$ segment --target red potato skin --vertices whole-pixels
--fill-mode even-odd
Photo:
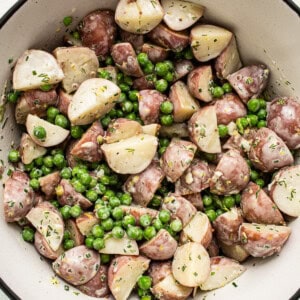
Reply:
[[[175,192],[181,195],[185,195],[197,193],[209,187],[210,183],[210,179],[213,173],[210,167],[207,162],[198,159],[194,159],[191,164],[175,184]]]
[[[97,273],[91,280],[86,283],[82,285],[77,286],[78,289],[83,293],[89,296],[99,298],[106,296],[110,293],[108,286],[108,267],[104,265],[100,265],[99,269]]]
[[[261,64],[262,65],[251,65],[243,68],[234,73],[229,75],[227,79],[236,92],[244,103],[248,102],[250,98],[257,98],[263,91],[266,87],[268,80],[270,71],[266,66]]]
[[[172,219],[174,219],[178,218],[181,220],[183,227],[187,225],[190,221],[197,211],[195,207],[187,200],[185,198],[175,194],[170,193],[166,198],[165,196],[162,208],[170,211]]]
[[[223,96],[223,97],[216,101],[215,105],[218,125],[222,124],[226,125],[235,120],[241,117],[243,117],[247,115],[247,111],[244,105],[241,101],[238,96],[232,93],[228,93]]]
[[[147,43],[146,43],[142,45],[141,52],[143,52],[147,54],[149,59],[154,63],[161,62],[167,59],[168,55],[168,50],[159,46]]]
[[[240,155],[244,157],[247,151],[246,150],[242,145],[245,140],[244,136],[243,136],[239,134],[235,134],[231,136],[230,136],[222,146],[222,149],[226,151],[226,150],[230,150],[233,149],[239,151]]]
[[[181,51],[188,46],[189,42],[189,36],[184,32],[177,32],[173,31],[167,27],[167,26],[162,23],[161,23],[146,35],[153,42],[158,45],[167,49],[169,49],[176,52],[180,52]]]
[[[55,106],[57,103],[57,94],[55,89],[46,92],[39,90],[32,90],[24,92],[19,99],[15,109],[15,119],[18,124],[25,124],[28,113],[29,114],[38,115],[36,116],[42,117],[46,116],[46,111],[49,106]]]
[[[164,262],[151,262],[148,272],[149,275],[152,279],[152,284],[153,286],[160,282],[161,281],[167,276],[172,273],[172,262],[170,261],[166,261]]]
[[[144,255],[153,260],[166,260],[172,258],[177,248],[177,241],[171,236],[169,232],[164,229],[161,229],[157,234],[157,235],[150,240],[146,242],[139,247],[140,252]]]
[[[39,179],[40,187],[42,191],[46,196],[46,198],[50,198],[55,195],[55,189],[59,183],[61,179],[59,171],[56,171],[40,178]]]
[[[62,206],[67,205],[68,205],[72,206],[76,204],[80,205],[83,209],[86,209],[92,206],[92,203],[80,193],[76,192],[74,188],[68,180],[64,179],[60,180],[60,185],[63,189],[63,194],[57,197],[58,201]]]
[[[288,166],[293,164],[294,159],[290,151],[286,145],[282,140],[275,132],[267,128],[260,128],[256,133],[249,152],[249,158],[254,166],[258,169],[264,172],[270,172],[283,167]]]
[[[187,60],[183,59],[183,60],[176,61],[174,66],[175,70],[175,77],[173,82],[177,81],[189,74],[194,68],[194,66],[191,60]]]
[[[243,191],[240,205],[242,210],[243,217],[249,222],[253,223],[282,225],[285,224],[284,219],[277,206],[265,192],[264,190],[260,188],[256,183],[250,182],[245,190]]]
[[[145,76],[144,76],[137,78],[133,80],[133,88],[136,89],[140,91],[145,90],[154,89],[155,85],[154,86],[153,76],[151,75],[147,75]]]
[[[172,182],[176,182],[185,171],[190,165],[194,157],[195,153],[197,149],[197,146],[191,142],[173,138],[165,151],[162,156],[160,162],[162,169],[166,175],[167,179]]]
[[[4,212],[6,222],[14,222],[19,221],[24,218],[33,206],[35,202],[34,197],[35,199],[35,193],[29,185],[29,178],[25,172],[19,171],[14,171],[11,176],[7,179],[5,183],[3,196]]]
[[[137,206],[129,206],[121,205],[120,207],[122,208],[123,212],[127,214],[131,214],[135,218],[137,226],[138,224],[139,226],[139,221],[141,216],[145,214],[149,214],[152,219],[156,217],[158,215],[158,211],[153,209]]]
[[[99,146],[97,139],[98,136],[104,136],[104,131],[100,122],[99,121],[95,121],[91,126],[83,135],[79,141],[74,145],[70,152],[71,155],[74,156],[79,159],[90,162],[99,162],[102,158],[102,152]]]
[[[77,141],[75,140],[71,140],[68,144],[66,148],[66,159],[69,167],[73,168],[74,167],[77,165],[79,159],[78,159],[74,156],[71,154],[71,152],[75,145]]]
[[[99,60],[104,60],[109,54],[112,46],[116,38],[117,32],[117,28],[116,24],[114,20],[114,12],[110,10],[98,10],[91,13],[84,17],[79,26],[79,34],[80,34],[83,46],[85,46],[95,51],[96,55],[101,59]]]
[[[66,116],[68,115],[68,108],[73,96],[68,94],[61,89],[60,91],[59,89],[58,99],[58,103],[57,107],[62,114]]]
[[[85,237],[84,239],[84,237],[80,232],[76,224],[75,220],[69,219],[65,221],[65,229],[69,231],[71,236],[71,239],[75,242],[75,246],[79,246],[84,244]]]
[[[274,98],[268,107],[267,123],[267,127],[272,130],[285,142],[289,149],[298,149],[300,146],[300,104],[294,98],[290,97]]]
[[[232,212],[228,212],[224,213],[217,217],[215,221],[213,223],[213,227],[215,230],[215,232],[217,240],[227,245],[231,245],[236,243],[239,242],[239,229],[243,221],[241,210],[239,209],[234,208],[234,215],[232,215]]]
[[[84,284],[90,281],[97,273],[99,269],[100,265],[100,255],[96,251],[89,249],[85,246],[81,245],[73,248],[65,252],[54,261],[52,265],[54,272],[68,282],[76,286]]]
[[[154,123],[158,123],[161,103],[165,101],[166,100],[166,96],[159,92],[155,90],[141,90],[139,94],[139,114],[145,125]]]
[[[190,202],[191,202],[192,206],[193,204],[197,210],[203,211],[204,207],[202,199],[201,193],[196,193],[192,194],[186,195],[184,197]]]
[[[144,43],[144,35],[140,34],[136,34],[128,32],[122,29],[119,29],[120,33],[121,40],[124,42],[129,42],[133,47],[136,51],[141,51],[142,47]]]
[[[157,161],[153,161],[144,171],[138,174],[129,176],[127,180],[124,185],[124,190],[128,192],[132,195],[134,202],[139,205],[146,207],[149,203],[153,197],[157,189],[160,187],[161,183],[165,176]]]
[[[237,150],[232,149],[223,154],[216,168],[213,176],[210,182],[210,191],[219,195],[225,195],[234,194],[238,193],[246,187],[249,181],[250,177],[250,169],[246,161],[240,154]]]
[[[111,55],[116,64],[117,67],[128,76],[139,77],[143,76],[144,75],[142,70],[137,60],[137,57],[134,49],[131,44],[127,42],[122,42],[124,43],[119,43],[112,46],[111,51]]]
[[[219,246],[215,237],[214,236],[211,240],[210,244],[208,245],[207,250],[208,252],[210,257],[214,257],[218,256],[220,251]]]

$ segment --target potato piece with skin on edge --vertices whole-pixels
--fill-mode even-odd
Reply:
[[[99,223],[99,219],[91,212],[85,212],[75,219],[76,224],[79,230],[82,235],[87,236],[90,234],[93,227],[95,225]]]
[[[194,66],[191,60],[183,59],[182,60],[176,61],[174,65],[174,75],[175,77],[173,81],[175,82],[175,81],[179,80],[184,77],[191,72],[194,68]]]
[[[223,50],[227,47],[233,35],[231,32],[224,28],[218,26],[206,24],[201,24],[193,27],[190,33],[191,45],[194,55],[197,60],[201,62],[205,62],[215,58],[220,55]]]
[[[73,96],[68,108],[68,116],[73,126],[74,125],[85,125],[89,124],[99,118],[103,116],[114,107],[116,102],[119,98],[121,92],[119,87],[112,82],[108,80],[101,78],[91,78],[93,79],[88,79],[83,82]]]
[[[124,42],[128,42],[133,46],[136,51],[140,51],[141,50],[144,43],[144,35],[140,34],[137,34],[129,32],[120,28],[119,27],[119,31],[121,39]]]
[[[151,61],[154,63],[161,62],[167,59],[168,54],[168,50],[162,47],[152,44],[148,43],[144,43],[142,46],[141,51],[142,52],[147,54],[150,61]]]
[[[207,247],[207,250],[210,257],[214,257],[219,255],[220,251],[219,243],[218,242],[214,236],[213,236],[211,241]]]
[[[58,101],[57,108],[59,109],[60,113],[66,116],[67,116],[68,112],[68,108],[71,101],[72,101],[73,95],[71,95],[67,93],[62,89],[60,89],[58,93]]]
[[[26,124],[26,128],[28,133],[34,142],[40,146],[46,147],[50,147],[55,146],[62,143],[68,136],[69,135],[69,131],[59,126],[55,125],[36,116],[29,114],[27,117]],[[46,135],[44,139],[38,139],[34,134],[34,132],[36,127],[42,127],[46,130]]]
[[[114,258],[110,264],[108,271],[108,284],[111,292],[116,300],[126,300],[129,296],[137,281],[140,276],[148,269],[150,262],[151,261],[143,256],[119,256]]]
[[[162,125],[158,124],[152,123],[153,124],[143,125],[142,128],[142,132],[145,134],[154,135],[152,136],[157,136],[160,130],[161,126]]]
[[[13,86],[14,90],[18,90],[23,91],[35,89],[47,84],[54,84],[58,83],[63,80],[64,74],[62,70],[54,57],[49,53],[45,51],[39,50],[31,49],[25,51],[18,59],[14,69],[13,76]]]
[[[199,105],[190,93],[185,83],[181,81],[178,81],[172,85],[170,89],[169,96],[170,101],[173,103],[173,113],[174,121],[178,123],[179,122],[183,122],[189,119],[193,114],[195,112],[200,108]]]
[[[65,221],[65,230],[67,230],[70,232],[70,236],[73,241],[75,242],[75,246],[79,246],[84,244],[85,239],[83,235],[80,231],[78,227],[77,226],[76,221],[72,219],[69,219]]]
[[[190,242],[178,247],[174,255],[174,258],[172,262],[172,272],[175,279],[181,284],[188,287],[194,287],[198,286],[206,281],[210,273],[210,259],[208,254],[204,247],[200,243]]]
[[[156,262],[158,261],[152,261],[147,272],[152,279],[152,282],[153,286],[160,282],[161,281],[167,276],[170,274],[172,274],[172,261],[168,260],[170,261]]]
[[[249,256],[249,254],[244,248],[241,244],[235,244],[229,245],[222,243],[224,242],[219,241],[219,244],[222,251],[224,255],[237,261],[242,262],[246,260]]]
[[[202,199],[201,193],[196,193],[187,195],[183,196],[190,202],[191,202],[191,204],[197,208],[197,210],[203,211],[204,207]]]
[[[186,123],[173,123],[172,125],[168,126],[161,126],[159,133],[160,133],[160,136],[170,138],[175,138],[173,137],[180,138],[187,138],[189,135],[188,128]]]
[[[40,184],[40,188],[43,193],[45,194],[47,199],[48,199],[55,195],[55,189],[59,183],[61,179],[60,173],[61,172],[57,171],[44,176],[43,176],[38,179]]]

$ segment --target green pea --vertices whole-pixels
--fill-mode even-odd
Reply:
[[[112,236],[117,239],[120,239],[124,237],[125,233],[124,229],[122,227],[116,226],[112,229]]]
[[[230,209],[231,208],[235,205],[235,201],[234,197],[230,196],[225,196],[223,200],[223,202],[226,208]]]
[[[70,211],[70,215],[74,218],[76,218],[80,216],[82,212],[82,210],[80,206],[79,205],[75,205],[71,207]]]
[[[211,209],[212,210],[209,210],[205,212],[211,222],[213,222],[217,217],[216,213],[215,211]]]
[[[124,215],[124,213],[121,207],[115,207],[112,211],[112,217],[116,220],[122,220]]]
[[[126,115],[126,118],[130,120],[136,120],[137,118],[136,114],[134,112],[130,112],[132,113]]]
[[[267,105],[267,104],[265,100],[260,98],[259,101],[260,108],[265,109]]]
[[[152,284],[152,278],[149,276],[140,276],[137,283],[138,283],[138,287],[142,289],[143,290],[149,290],[151,288]]]
[[[60,172],[60,176],[64,179],[70,179],[72,175],[72,172],[70,168],[68,167],[64,167]]]
[[[73,38],[77,40],[80,40],[80,35],[78,31],[74,31],[72,34]]]
[[[57,208],[61,207],[60,206],[59,202],[57,200],[53,200],[52,202],[51,200],[51,204]]]
[[[163,101],[165,102],[161,103],[160,107],[160,111],[164,114],[171,114],[173,111],[173,103],[170,101]]]
[[[133,108],[133,103],[130,101],[124,101],[121,106],[122,107],[122,111],[126,113],[128,113],[132,112]]]
[[[228,134],[228,127],[225,125],[221,124],[217,126],[219,127],[218,128],[219,136],[222,138],[226,137]]]
[[[150,204],[152,207],[160,207],[162,200],[161,196],[157,195],[154,195],[154,196],[151,201]]]
[[[43,158],[43,162],[44,166],[49,167],[47,168],[52,168],[54,166],[53,161],[53,157],[49,155]]]
[[[66,27],[70,25],[71,25],[71,24],[73,20],[72,16],[66,16],[65,18],[64,16],[63,23]]]
[[[123,227],[128,228],[130,226],[134,226],[136,222],[135,218],[133,217],[135,216],[129,215],[125,215],[122,221]]]
[[[138,102],[134,102],[133,105],[133,111],[137,113],[139,112],[139,106]]]
[[[40,90],[44,91],[45,92],[49,91],[54,87],[50,84],[45,84],[41,86],[40,85]]]
[[[30,173],[30,178],[40,178],[43,174],[43,173],[40,169],[34,168],[33,168]]]
[[[120,88],[122,92],[128,92],[130,90],[130,86],[125,83],[121,83],[119,84],[119,88]]]
[[[69,230],[66,230],[64,231],[63,240],[66,240],[71,239],[71,234]]]
[[[40,184],[38,179],[34,178],[32,178],[29,182],[30,187],[35,190],[38,190],[40,188]]]
[[[247,106],[248,110],[254,113],[258,111],[260,108],[260,103],[259,99],[250,99],[247,104]]]
[[[169,225],[166,225],[165,228],[165,230],[167,230],[171,236],[175,237],[176,235],[176,233],[171,229]]]
[[[98,183],[95,188],[95,192],[96,191],[98,195],[104,195],[105,191],[106,193],[106,189],[105,185],[101,184],[103,183]]]
[[[15,150],[10,150],[8,155],[8,159],[9,161],[14,163],[19,162],[20,158],[20,156],[19,151]]]
[[[122,92],[121,93],[119,99],[120,102],[124,102],[124,101],[128,100],[127,97],[126,93]]]
[[[13,92],[9,92],[7,95],[7,102],[11,103],[15,103],[17,102],[20,95],[20,92],[15,91]]]
[[[70,126],[70,122],[69,121],[64,115],[60,114],[58,114],[55,118],[55,123],[54,121],[55,125],[56,125],[66,129],[67,128]]]
[[[98,77],[101,78],[108,79],[110,78],[110,74],[107,70],[103,69],[98,69]]]
[[[158,215],[159,218],[162,222],[163,223],[165,224],[169,222],[171,217],[171,215],[169,211],[167,210],[161,210]]]
[[[264,120],[259,120],[257,126],[257,128],[260,128],[267,127],[267,122]]]
[[[105,220],[109,218],[110,216],[110,212],[109,208],[105,207],[103,207],[97,210],[97,215],[100,220]]]
[[[101,223],[101,225],[105,231],[109,231],[112,230],[113,226],[114,228],[114,223],[112,219],[110,218],[108,218],[104,220]]]
[[[45,128],[41,126],[35,126],[33,132],[34,136],[38,139],[42,141],[46,138],[47,134]]]
[[[86,169],[79,165],[76,165],[72,170],[72,176],[77,178],[78,180],[83,173],[87,173],[88,171]]]
[[[106,116],[101,119],[101,123],[105,129],[106,128],[107,128],[110,122],[111,122],[111,118],[108,116]]]
[[[204,195],[202,199],[204,206],[207,206],[212,205],[213,201],[212,197],[209,195]]]
[[[83,135],[84,131],[82,127],[77,125],[75,126],[71,126],[71,128],[70,132],[72,137],[76,139],[82,138],[80,137]]]
[[[130,86],[133,84],[133,81],[131,77],[127,75],[124,75],[124,83],[125,83]]]
[[[145,214],[141,216],[139,222],[142,227],[146,227],[150,225],[151,223],[152,218],[151,217],[149,214]]]
[[[168,70],[171,72],[173,72],[175,68],[174,67],[174,63],[173,65],[172,61],[168,60],[165,60],[164,63],[165,64],[168,66]]]
[[[120,109],[119,109],[116,111],[117,115],[118,118],[122,118],[124,115],[123,111]]]
[[[25,227],[22,231],[22,237],[24,241],[31,243],[34,241],[34,235],[35,233],[33,229],[29,227]]]
[[[149,291],[148,290],[144,290],[140,288],[139,287],[137,293],[138,291],[138,296],[139,296],[141,300],[143,296],[144,297],[147,296]]]
[[[194,58],[193,52],[191,47],[187,47],[184,51],[184,58],[188,60],[190,60]]]
[[[155,89],[160,92],[162,93],[166,91],[168,88],[168,84],[167,80],[164,79],[160,79],[156,81],[154,85],[155,85]]]
[[[232,91],[232,85],[231,87],[230,83],[227,82],[222,85],[222,89],[223,89],[225,93],[231,93]]]
[[[177,219],[176,219],[172,221],[171,220],[170,227],[175,233],[176,231],[176,233],[181,231],[183,227],[181,220]]]
[[[88,248],[92,249],[93,247],[94,237],[93,236],[89,236],[88,237],[87,236],[85,240],[85,244]]]
[[[91,231],[92,235],[96,238],[100,238],[104,237],[104,231],[102,227],[98,224],[97,224],[93,226]]]
[[[104,248],[105,248],[105,243],[104,239],[100,238],[96,238],[95,240],[94,238],[93,244],[93,248],[98,251]]]
[[[259,177],[259,173],[255,170],[251,170],[250,173],[250,177],[252,181],[256,181]]]
[[[113,65],[114,62],[112,57],[110,56],[108,56],[105,60],[105,64],[108,65]]]
[[[104,185],[109,185],[110,181],[109,176],[105,175],[104,175],[100,178],[100,182]]]
[[[172,125],[174,120],[172,115],[168,114],[170,115],[162,115],[160,118],[160,123],[164,126],[170,126]]]
[[[175,76],[173,72],[167,72],[167,73],[163,78],[168,82],[173,82]]]
[[[260,179],[255,180],[255,183],[261,187],[262,189],[264,187],[265,183],[263,179],[259,178]]]
[[[74,240],[70,239],[68,239],[63,242],[63,246],[64,250],[68,250],[74,247],[75,245],[75,244]]]
[[[163,77],[168,73],[169,69],[168,65],[163,62],[158,62],[157,64],[156,62],[155,69],[155,73],[159,76]]]
[[[41,170],[43,173],[43,175],[48,175],[52,173],[52,169],[48,167],[47,168],[44,164],[41,168]]]
[[[143,68],[144,73],[147,74],[152,74],[154,70],[154,66],[152,62],[150,60]]]
[[[263,120],[265,120],[267,116],[267,112],[266,109],[260,109],[257,113],[257,115],[258,119]]]
[[[129,238],[135,240],[137,240],[139,237],[139,229],[141,229],[137,226],[133,226],[129,225],[127,228],[127,231],[126,231]]]
[[[152,224],[154,228],[158,231],[163,228],[163,224],[159,218],[157,218],[153,220]]]
[[[35,165],[40,167],[44,164],[43,157],[39,157],[34,160]]]
[[[53,123],[56,117],[59,113],[59,110],[55,107],[52,106],[48,108],[46,114],[47,114],[47,118],[48,120],[52,120]]]
[[[241,200],[241,195],[240,194],[236,194],[235,197],[235,202],[238,206],[240,204]]]
[[[117,117],[117,110],[114,108],[113,108],[109,111],[108,116],[112,119],[113,119]]]
[[[167,147],[160,147],[158,151],[159,155],[162,156],[165,151],[166,151]]]
[[[24,169],[26,172],[30,172],[34,167],[34,162],[32,162],[28,164],[24,164]]]
[[[145,229],[143,234],[145,239],[148,240],[152,239],[156,234],[156,230],[154,226],[149,226],[146,228]]]
[[[52,157],[53,156],[57,154],[61,154],[64,155],[64,151],[62,149],[58,148],[56,149],[52,149],[51,152]]]
[[[71,216],[70,212],[71,208],[71,206],[67,205],[64,206],[60,208],[60,212],[63,218],[64,220],[65,218],[65,220],[70,218]]]
[[[143,295],[142,297],[141,295],[141,300],[152,300],[152,299],[151,295]]]
[[[166,147],[170,144],[170,140],[166,138],[161,138],[160,137],[159,142],[160,147]]]
[[[108,264],[110,262],[111,258],[112,257],[108,254],[104,254],[102,253],[101,252],[100,257],[101,264]]]
[[[215,98],[220,98],[224,95],[224,91],[222,87],[218,86],[217,86],[213,88],[212,89],[212,96]]]
[[[121,200],[120,198],[122,204],[125,205],[129,205],[127,206],[131,205],[132,201],[132,197],[129,193],[125,193],[121,196]]]
[[[121,205],[121,202],[119,198],[115,196],[109,198],[109,203],[112,208],[113,208],[117,207]]]
[[[257,125],[258,121],[258,116],[256,115],[250,114],[246,116],[247,119],[249,124],[250,124],[251,127],[253,127]]]
[[[216,217],[217,217],[224,213],[225,212],[221,209],[217,209],[216,212]]]
[[[91,183],[92,179],[91,175],[90,175],[87,173],[83,173],[83,175],[82,173],[80,177],[80,181],[83,185],[87,186]]]
[[[137,59],[139,63],[141,66],[145,66],[149,61],[148,55],[145,53],[142,52],[137,55]]]

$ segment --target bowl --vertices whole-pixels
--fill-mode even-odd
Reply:
[[[271,95],[300,96],[300,86],[299,82],[300,74],[300,41],[299,37],[300,27],[299,11],[283,0],[254,0],[250,1],[230,0],[225,1],[221,0],[193,0],[206,6],[205,18],[208,22],[226,27],[236,34],[237,40],[243,63],[262,62],[269,66],[271,70],[271,77],[268,91]],[[64,1],[58,0],[47,1],[39,0],[26,1],[22,0],[17,3],[1,21],[0,26],[0,63],[1,67],[0,80],[0,86],[4,88],[8,84],[13,64],[24,50],[32,48],[52,50],[61,43],[65,30],[62,21],[65,16],[72,15],[74,19],[74,25],[89,12],[99,8],[115,8],[117,0],[91,0],[87,1],[73,0]],[[0,209],[0,235],[3,244],[0,248],[0,271],[1,283],[13,297],[24,299],[74,299],[79,300],[94,299],[83,294],[72,288],[59,278],[55,277],[50,264],[39,256],[32,245],[27,244],[23,241],[18,227],[4,222],[3,207],[1,202]],[[248,270],[232,284],[206,294],[197,294],[196,299],[232,299],[252,300],[267,299],[279,300],[291,298],[300,287],[300,234],[300,219],[291,221],[292,234],[280,254],[267,259],[251,260],[246,263]],[[9,166],[7,162],[7,154],[12,144],[17,145],[19,140],[19,128],[15,125],[12,107],[7,107],[3,122],[1,123],[0,152],[0,158],[4,163],[5,168],[3,176],[5,180]],[[2,184],[0,193],[2,196]]]

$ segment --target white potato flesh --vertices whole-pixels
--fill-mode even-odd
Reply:
[[[109,237],[105,238],[105,246],[103,249],[99,250],[100,253],[109,254],[130,255],[139,255],[139,249],[136,241],[130,239],[125,235],[122,239],[117,239],[113,237]]]
[[[217,123],[216,111],[214,106],[207,106],[202,108],[191,117],[188,127],[190,135],[191,140],[198,146],[200,150],[209,153],[221,153],[221,145],[220,140]]]
[[[60,47],[55,49],[53,53],[57,60],[63,71],[65,76],[61,83],[63,87],[67,93],[71,93],[76,90],[82,82],[90,78],[95,78],[99,66],[99,62],[97,57],[94,51],[86,47]]]
[[[158,0],[138,0],[132,1],[124,0],[120,0],[117,6],[115,14],[115,20],[118,25],[124,30],[132,33],[139,34],[144,34],[150,31],[155,27],[162,21],[164,14],[163,10]]]
[[[69,131],[59,126],[53,124],[38,117],[34,115],[29,114],[27,117],[26,122],[26,128],[28,133],[34,142],[39,145],[45,147],[51,147],[57,145],[61,143],[68,137],[69,133]],[[37,127],[40,126],[44,128],[46,132],[46,137],[43,139],[39,139],[34,135],[34,131],[35,127]]]
[[[206,291],[215,289],[220,288],[224,286],[238,277],[247,269],[236,261],[225,257],[220,257],[215,257],[211,258],[211,269],[210,274],[208,278],[205,282],[200,285],[200,289]]]
[[[122,174],[136,174],[141,172],[148,167],[155,155],[158,143],[158,139],[154,136],[145,134],[141,134],[123,140],[115,143],[102,145],[101,148],[105,156],[107,162],[110,168],[117,173]]]
[[[201,244],[193,242],[189,242],[177,248],[174,257],[172,264],[172,272],[175,279],[181,284],[188,287],[194,287],[198,286],[206,281],[209,275],[210,271],[210,260],[209,255],[205,248]]]
[[[18,60],[14,69],[13,76],[13,86],[14,90],[26,91],[32,89],[39,88],[44,85],[49,84],[54,84],[58,83],[63,80],[64,74],[61,68],[55,58],[49,53],[45,51],[32,49],[24,52]]]
[[[232,33],[224,28],[218,26],[205,24],[201,24],[194,27],[191,31],[190,37],[191,39],[191,45],[194,55],[197,60],[201,62],[205,62],[215,58],[220,55],[222,51],[226,48],[230,41],[233,35]]]
[[[29,164],[35,159],[41,156],[42,156],[47,152],[46,148],[40,146],[36,144],[28,134],[24,133],[22,135],[20,146],[20,151],[21,159],[23,164]]]
[[[249,256],[249,253],[244,249],[242,245],[237,244],[227,245],[222,242],[219,240],[218,239],[218,243],[224,255],[237,261],[242,262],[246,260]]]
[[[111,81],[105,79],[99,78],[91,78],[93,79],[88,79],[83,82],[75,93],[70,103],[68,110],[68,116],[70,120],[73,125],[86,125],[91,123],[95,120],[103,116],[108,112],[114,107],[116,102],[119,98],[121,92],[118,86]]]
[[[43,205],[41,206],[38,205],[30,210],[28,214],[26,215],[26,219],[34,226],[39,233],[43,235],[51,249],[54,251],[58,250],[60,246],[63,239],[64,231],[64,223],[60,213],[52,208]]]
[[[205,8],[199,4],[193,3],[188,1],[176,0],[162,0],[161,3],[165,13],[163,19],[169,28],[175,31],[180,31],[188,28],[198,21],[202,16],[204,12]]]
[[[155,136],[157,135],[161,127],[159,124],[154,123],[152,124],[142,126],[142,130],[144,134],[147,134]]]
[[[280,171],[275,177],[269,188],[270,190],[270,195],[273,200],[278,207],[280,211],[287,215],[292,217],[296,217],[300,216],[300,165],[296,165],[298,166],[293,166]]]
[[[95,225],[99,223],[99,220],[93,213],[89,212],[85,212],[76,218],[76,224],[79,230],[82,235],[86,236],[90,234],[93,227]]]

